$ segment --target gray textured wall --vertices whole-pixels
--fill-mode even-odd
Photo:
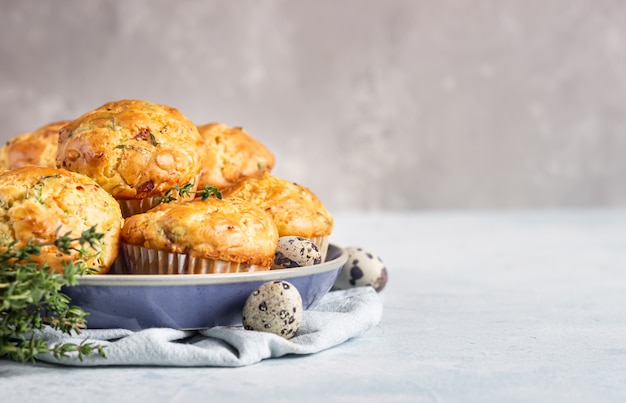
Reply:
[[[434,208],[538,207],[604,205],[626,205],[625,167],[626,129],[626,2],[615,0],[489,1],[366,0],[312,1],[168,1],[0,0],[0,141],[54,120],[72,118],[113,99],[136,98],[175,106],[198,124],[216,121],[243,127],[273,150],[277,158],[276,174],[311,187],[332,210]]]

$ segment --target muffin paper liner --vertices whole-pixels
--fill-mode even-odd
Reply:
[[[315,243],[321,253],[322,261],[323,263],[326,259],[329,245],[329,236],[321,236],[319,237],[312,237],[308,238],[311,242]]]
[[[118,200],[121,209],[122,215],[125,218],[129,217],[133,215],[142,213],[157,205],[159,201],[157,198],[143,198],[145,199],[127,200]]]
[[[121,249],[122,261],[113,266],[116,273],[120,269],[122,274],[201,274],[224,273],[251,272],[256,271],[268,271],[269,267],[197,257],[185,254],[146,248],[142,246],[123,243]]]

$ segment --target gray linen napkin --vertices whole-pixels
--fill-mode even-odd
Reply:
[[[86,339],[92,343],[106,346],[106,359],[95,354],[80,361],[76,353],[58,361],[50,353],[37,356],[40,360],[59,364],[76,366],[139,365],[168,366],[207,366],[234,367],[250,365],[265,359],[292,354],[313,354],[333,347],[362,334],[379,323],[382,315],[382,304],[375,290],[369,286],[349,290],[329,292],[317,306],[304,312],[300,328],[294,337],[288,340],[274,334],[245,330],[241,326],[217,327],[195,331],[187,331],[165,328],[155,328],[136,331],[121,329],[86,329],[78,335],[67,335],[49,328],[44,329],[41,335],[51,344],[62,342],[79,343]]]

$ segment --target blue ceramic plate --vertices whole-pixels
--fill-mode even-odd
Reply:
[[[165,327],[179,329],[196,329],[222,325],[241,325],[242,310],[246,300],[252,291],[265,282],[276,280],[285,280],[293,284],[301,293],[304,309],[312,308],[331,288],[340,270],[348,258],[344,249],[330,244],[326,261],[322,264],[301,268],[274,270],[262,272],[218,274],[178,275],[127,275],[119,274],[82,276],[78,285],[64,288],[63,292],[71,298],[71,303],[80,307],[90,314],[87,318],[87,328],[122,328],[134,330],[156,327]]]

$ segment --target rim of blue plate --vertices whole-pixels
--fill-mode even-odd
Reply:
[[[312,275],[340,269],[347,260],[348,254],[346,250],[334,244],[330,244],[328,254],[331,259],[321,264],[297,268],[282,269],[244,273],[232,273],[165,275],[119,274],[89,275],[79,276],[78,285],[89,286],[167,286],[213,284],[223,284],[256,281],[267,281],[287,279]]]

